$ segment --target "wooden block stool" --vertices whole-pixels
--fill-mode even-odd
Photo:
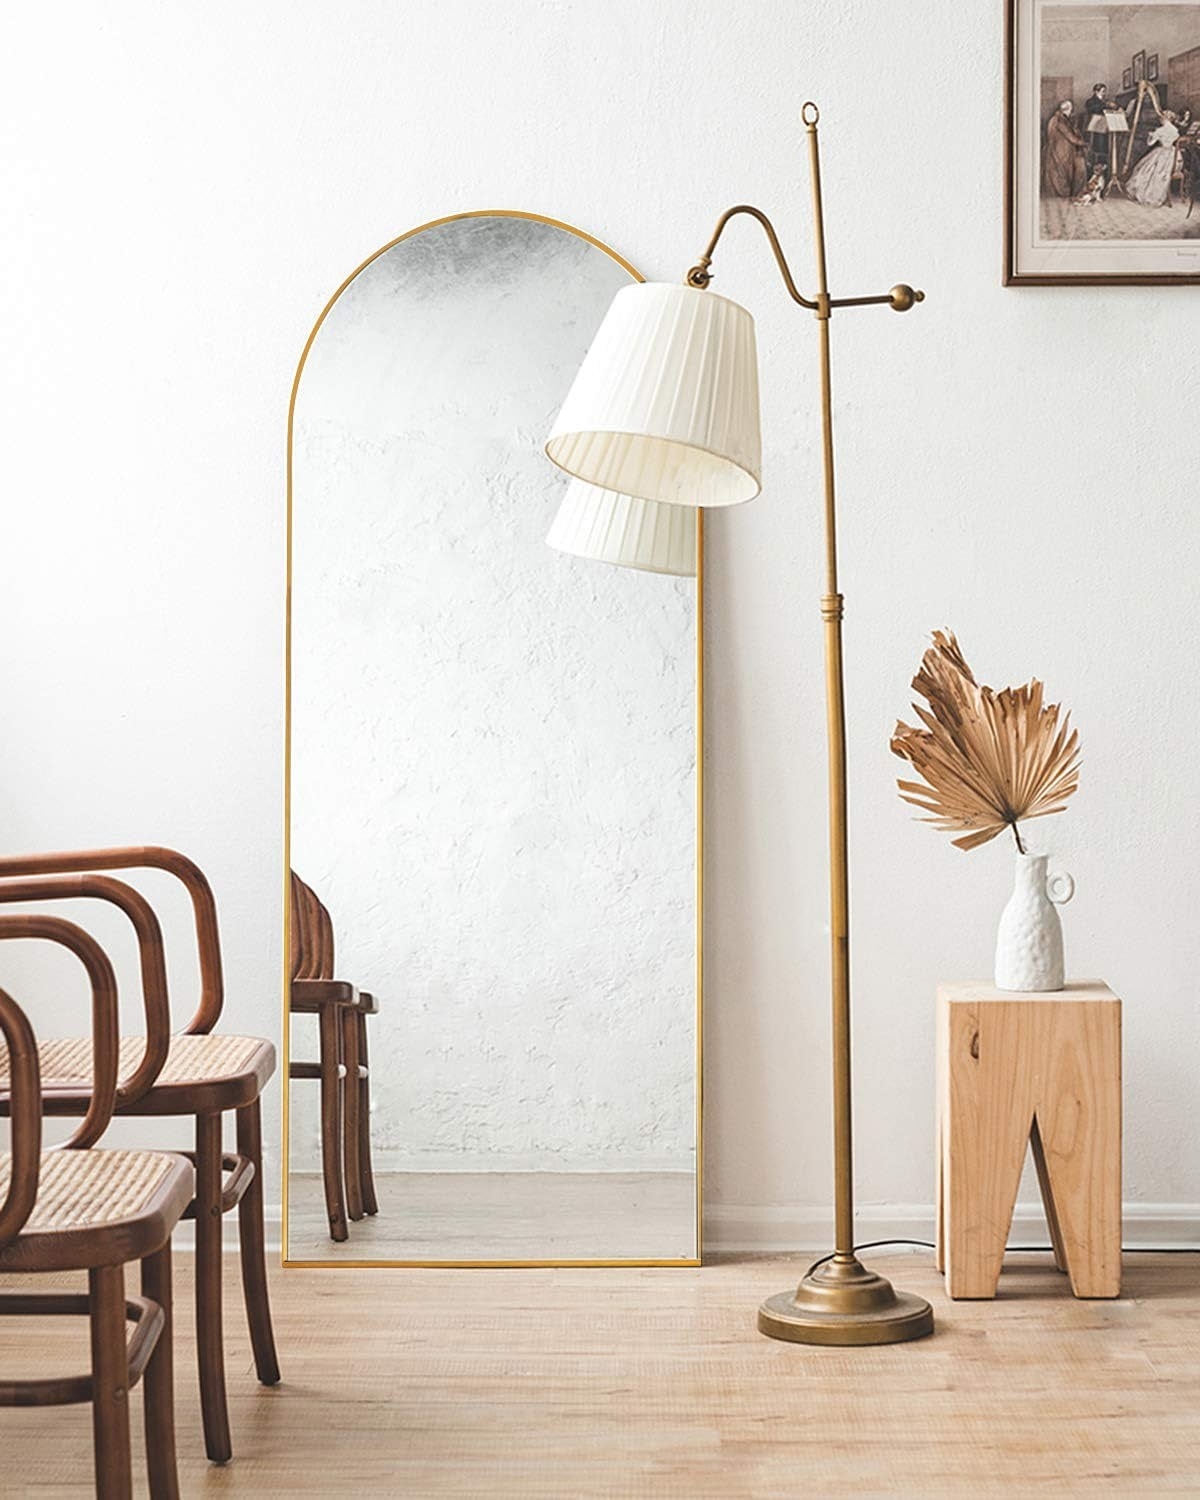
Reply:
[[[1121,1235],[1121,1003],[1101,981],[1074,981],[1057,993],[1006,992],[984,982],[947,982],[938,987],[938,1188],[937,1261],[951,1298],[994,1298],[1027,1147],[1031,1145],[1057,1266],[1068,1274],[1076,1298],[1109,1298],[1119,1296]]]

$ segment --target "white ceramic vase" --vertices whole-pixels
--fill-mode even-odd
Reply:
[[[995,962],[995,986],[1006,991],[1054,991],[1064,988],[1063,930],[1055,904],[1065,904],[1074,895],[1074,879],[1064,871],[1047,876],[1048,855],[1019,853],[1015,857],[1014,890],[1002,914],[998,931]]]

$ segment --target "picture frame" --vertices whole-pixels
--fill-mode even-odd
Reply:
[[[1137,29],[1148,45],[1132,56],[1128,69],[1111,45],[1129,30],[1130,9],[1114,0],[1005,0],[1005,61],[1003,285],[1012,286],[1200,285],[1200,138],[1183,142],[1183,176],[1167,171],[1177,152],[1158,154],[1168,144],[1174,122],[1145,115],[1155,102],[1140,89],[1121,106],[1116,85],[1128,72],[1131,89],[1145,76],[1150,58],[1176,57],[1200,48],[1200,0],[1159,0],[1138,8]]]
[[[1149,82],[1157,82],[1159,78],[1159,57],[1157,53],[1148,55],[1146,63],[1146,80]]]
[[[1122,87],[1122,92],[1128,92],[1133,88],[1132,67],[1128,67],[1123,70]]]

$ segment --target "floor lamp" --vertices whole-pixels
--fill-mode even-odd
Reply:
[[[789,296],[817,318],[822,418],[826,587],[821,603],[825,645],[829,787],[836,1232],[834,1252],[809,1270],[796,1289],[771,1297],[759,1308],[758,1327],[771,1337],[812,1344],[863,1345],[900,1342],[933,1332],[931,1305],[894,1287],[859,1263],[854,1246],[845,712],[842,652],[843,597],[838,589],[830,366],[830,319],[834,309],[881,304],[904,313],[924,296],[903,284],[880,296],[835,298],[828,293],[816,106],[809,101],[801,111],[809,145],[817,259],[817,295],[810,299],[798,291],[773,226],[759,209],[741,204],[722,214],[704,253],[681,285],[639,283],[620,290],[601,326],[545,444],[552,462],[590,487],[591,531],[575,528],[568,549],[618,562],[638,544],[621,545],[630,518],[654,532],[660,506],[725,506],[752,499],[760,492],[761,444],[754,323],[746,309],[709,291],[711,258],[726,224],[736,215],[749,214],[764,228]],[[605,540],[589,550],[587,535]]]

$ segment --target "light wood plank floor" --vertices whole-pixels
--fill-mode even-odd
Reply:
[[[224,1471],[202,1461],[191,1363],[188,1256],[178,1256],[181,1327],[178,1406],[183,1496],[291,1497],[352,1495],[573,1500],[594,1497],[738,1500],[742,1497],[917,1497],[1200,1494],[1200,1256],[1130,1256],[1123,1299],[1112,1303],[1076,1303],[1043,1257],[1011,1257],[997,1302],[948,1304],[927,1256],[875,1256],[871,1263],[935,1301],[939,1332],[922,1343],[862,1351],[808,1349],[765,1341],[753,1330],[756,1302],[795,1279],[803,1263],[776,1258],[727,1260],[698,1270],[290,1270],[274,1275],[274,1292],[285,1384],[268,1391],[256,1386],[229,1260],[229,1367],[236,1460]],[[5,1496],[84,1497],[90,1494],[90,1438],[87,1408],[0,1411],[0,1490]],[[81,1327],[73,1318],[4,1322],[4,1372],[79,1365]]]
[[[381,1213],[353,1223],[348,1240],[336,1243],[329,1239],[321,1176],[293,1171],[289,1179],[289,1258],[293,1261],[369,1260],[459,1260],[692,1259],[696,1242],[696,1186],[692,1174],[659,1172],[381,1173],[375,1177]]]

